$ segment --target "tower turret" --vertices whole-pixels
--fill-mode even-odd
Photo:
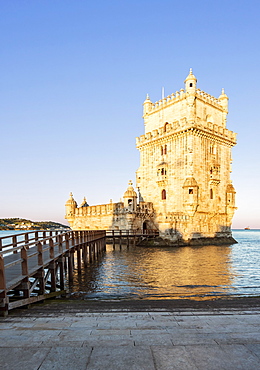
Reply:
[[[188,76],[187,77],[184,82],[185,84],[185,89],[186,93],[193,94],[195,94],[196,90],[196,86],[197,80],[195,76],[193,75],[192,68],[190,68],[190,72]]]
[[[147,93],[146,99],[143,104],[143,116],[144,116],[152,110],[152,105],[153,105],[150,99],[148,94]]]
[[[196,114],[196,106],[195,101],[196,85],[197,81],[196,77],[192,74],[192,69],[190,69],[190,72],[185,81],[186,100],[187,104],[187,120],[190,124],[195,122]]]
[[[223,109],[222,118],[222,122],[224,127],[226,127],[226,123],[228,111],[228,100],[229,100],[227,95],[225,94],[224,89],[223,87],[222,90],[221,94],[218,99]]]
[[[132,181],[130,179],[128,187],[125,193],[124,194],[123,199],[124,197],[124,207],[130,209],[128,210],[134,211],[136,210],[137,200],[137,194],[134,189],[132,185]]]
[[[223,87],[222,90],[221,94],[218,99],[219,101],[226,113],[228,113],[228,100],[229,100],[227,95],[225,94],[224,89]]]
[[[81,207],[88,207],[89,205],[87,202],[86,197],[84,197],[82,202],[80,206]]]
[[[77,204],[73,197],[72,191],[70,194],[70,198],[68,200],[65,205],[66,211],[66,213],[65,218],[68,219],[72,217],[74,217],[75,213],[75,209],[77,208]]]

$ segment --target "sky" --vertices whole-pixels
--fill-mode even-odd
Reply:
[[[139,154],[135,146],[135,138],[143,134],[142,105],[148,92],[153,103],[161,98],[162,86],[166,96],[184,87],[184,81],[191,67],[198,81],[197,87],[216,97],[220,95],[223,86],[229,98],[229,111],[227,128],[238,133],[238,144],[233,150],[233,165],[232,180],[237,192],[236,197],[237,209],[233,223],[233,228],[260,228],[260,122],[259,109],[260,87],[260,27],[259,22],[260,2],[249,0],[188,1],[162,0],[76,0],[0,0],[0,115],[1,135],[0,158],[1,177],[0,188],[0,218],[19,217],[34,220],[51,220],[66,224],[64,205],[71,191],[79,205],[85,195],[90,205],[120,200],[130,179],[135,180],[135,173],[139,165]]]

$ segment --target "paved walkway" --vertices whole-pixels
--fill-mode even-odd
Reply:
[[[54,369],[71,370],[75,369],[100,370],[119,369],[128,370],[179,369],[183,370],[196,369],[205,370],[260,369],[260,311],[256,309],[247,311],[229,310],[209,310],[205,311],[197,310],[182,310],[178,312],[163,311],[151,312],[112,312],[48,313],[40,316],[35,314],[20,317],[10,315],[6,318],[0,318],[0,368],[9,370]]]

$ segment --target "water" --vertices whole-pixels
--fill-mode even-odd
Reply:
[[[121,249],[117,245],[114,251],[112,245],[107,245],[107,251],[102,257],[82,270],[82,274],[78,276],[76,268],[73,285],[69,287],[72,297],[86,299],[102,300],[123,299],[179,299],[186,298],[199,300],[231,296],[260,296],[260,230],[233,230],[233,236],[239,243],[231,246],[218,246],[150,248],[134,246],[128,247],[123,244]],[[0,231],[0,237],[11,233],[11,231]]]
[[[121,251],[118,245],[114,251],[112,245],[107,245],[107,251],[100,259],[82,271],[79,277],[76,272],[73,284],[70,288],[73,297],[77,298],[106,300],[119,299],[181,299],[185,298],[199,300],[231,296],[236,297],[260,295],[260,230],[233,230],[233,236],[239,243],[231,246],[218,246],[150,248],[134,246],[122,246]]]

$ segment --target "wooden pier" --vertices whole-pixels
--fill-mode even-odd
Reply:
[[[86,230],[71,231],[35,231],[12,235],[0,238],[0,316],[7,315],[9,310],[43,300],[48,298],[66,294],[65,286],[66,280],[72,282],[75,267],[80,274],[82,267],[82,262],[86,265],[96,259],[100,253],[104,251],[106,247],[106,240],[112,242],[114,247],[117,243],[121,247],[122,243],[129,245],[131,240],[135,245],[146,239],[158,236],[158,231],[154,230],[118,230],[106,231],[96,230],[94,231]],[[74,263],[77,258],[77,264]]]
[[[66,276],[69,281],[73,281],[74,261],[75,252],[77,257],[77,268],[80,273],[82,262],[86,264],[96,258],[101,252],[105,250],[106,242],[106,232],[98,230],[92,231],[81,231],[34,231],[0,238],[0,315],[3,316],[7,315],[9,310],[43,300],[50,297],[65,294],[65,286]]]
[[[159,236],[159,231],[157,230],[150,229],[146,229],[144,230],[112,230],[106,231],[106,237],[108,242],[113,243],[113,248],[117,243],[121,247],[122,243],[126,244],[129,246],[131,241],[132,242],[136,245],[140,244],[142,241]]]

